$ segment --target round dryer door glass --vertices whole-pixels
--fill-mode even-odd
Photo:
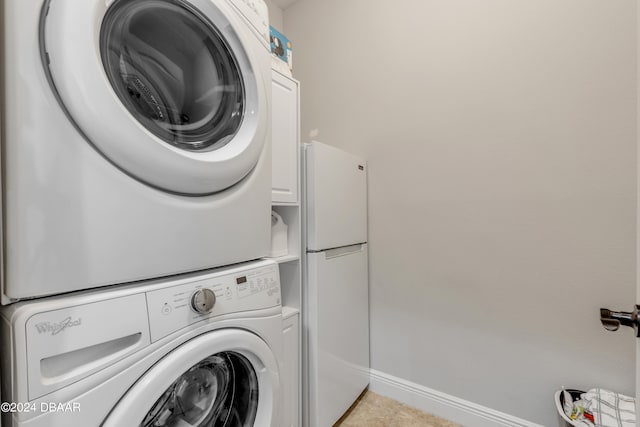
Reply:
[[[242,427],[254,425],[258,402],[258,382],[256,374],[250,362],[243,356],[234,352],[222,352],[209,357],[193,366],[179,377],[162,395],[155,403],[140,425],[142,427],[179,427],[183,426],[204,427]]]
[[[210,150],[222,147],[233,138],[242,123],[245,97],[242,77],[235,57],[224,39],[210,22],[196,10],[182,0],[118,0],[110,7],[102,23],[100,39],[103,64],[110,82],[118,96],[131,114],[148,130],[167,143],[188,150]]]

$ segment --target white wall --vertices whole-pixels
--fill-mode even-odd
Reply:
[[[272,1],[274,0],[265,0],[266,3],[269,9],[269,13],[270,25],[279,30],[279,31],[283,31],[284,24],[283,23],[283,10]]]
[[[636,9],[635,0],[419,0],[377,1],[301,0],[284,10],[285,32],[296,48],[294,76],[301,80],[303,139],[315,128],[320,132],[317,139],[363,155],[369,160],[369,204],[372,368],[547,426],[558,425],[551,394],[562,385],[584,388],[599,386],[634,393],[634,339],[630,330],[614,334],[605,332],[599,324],[599,307],[631,309],[635,290],[636,144]]]

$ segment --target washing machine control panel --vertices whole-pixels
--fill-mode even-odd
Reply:
[[[236,273],[220,275],[213,274],[201,277],[197,280],[185,280],[176,285],[146,292],[151,338],[154,341],[195,323],[212,319],[217,319],[243,312],[268,308],[281,305],[281,298],[279,276],[277,264],[270,263],[248,270],[240,270]]]

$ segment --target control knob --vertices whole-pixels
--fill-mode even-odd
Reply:
[[[196,312],[200,314],[205,314],[210,312],[214,306],[216,302],[216,297],[214,292],[211,289],[206,288],[200,289],[194,292],[191,298],[191,308]]]

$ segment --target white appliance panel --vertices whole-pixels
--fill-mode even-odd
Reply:
[[[21,0],[0,3],[0,34],[4,41],[3,79],[6,90],[2,95],[0,108],[4,115],[2,141],[2,238],[5,251],[0,263],[2,275],[1,304],[8,304],[19,300],[196,271],[260,258],[268,255],[270,244],[271,153],[270,130],[270,54],[262,39],[229,1],[190,0],[186,3],[224,24],[220,26],[243,72],[245,88],[256,95],[246,105],[245,117],[234,139],[216,150],[193,152],[168,145],[150,133],[125,108],[105,78],[105,70],[100,60],[99,41],[101,14],[94,14],[95,10],[130,3],[89,0],[75,4],[53,1],[46,20],[51,73],[70,83],[86,85],[86,90],[70,90],[67,109],[89,140],[85,139],[62,109],[43,67],[38,30],[44,0]],[[262,0],[246,0],[258,16],[265,16]],[[118,155],[130,155],[135,151],[140,155],[131,164],[117,163]],[[143,171],[152,171],[168,185],[143,179]],[[106,149],[96,150],[98,140],[117,151],[109,162]],[[137,148],[117,137],[128,128]],[[54,29],[70,15],[74,24],[57,33]],[[79,62],[76,68],[63,60],[70,53]],[[176,167],[184,172],[179,180],[168,177]],[[216,188],[206,186],[213,180],[221,191],[205,196]],[[97,115],[84,121],[79,119],[92,111]],[[82,55],[73,44],[83,45]]]
[[[149,308],[149,317],[151,338],[154,342],[180,329],[204,320],[228,314],[275,307],[281,304],[278,269],[270,264],[262,269],[255,269],[242,276],[219,276],[186,283],[182,285],[147,292],[147,301]],[[191,299],[196,291],[203,289],[209,289],[213,291],[216,297],[214,307],[207,313],[199,313],[194,311],[191,306]]]
[[[314,251],[367,242],[367,185],[366,162],[360,158],[325,144],[314,142],[306,146],[307,220],[307,249]]]
[[[28,350],[26,361],[29,381],[29,401],[34,400],[74,382],[110,365],[150,344],[147,308],[144,293],[89,304],[85,304],[36,314],[29,318],[25,326],[26,343]],[[126,317],[117,313],[127,313]]]
[[[194,363],[216,353],[230,351],[245,356],[257,373],[259,388],[255,426],[281,426],[282,405],[280,371],[279,365],[282,359],[282,315],[278,265],[272,261],[260,261],[202,273],[197,273],[142,283],[16,303],[0,308],[1,347],[7,351],[1,359],[2,371],[9,374],[2,377],[2,397],[4,401],[29,403],[33,411],[1,414],[5,427],[45,427],[56,426],[137,425],[163,388]],[[200,321],[176,324],[173,332],[156,340],[150,340],[150,331],[156,330],[161,317],[170,314],[157,304],[159,297],[186,292],[192,295],[204,285],[224,284],[225,295],[216,301],[210,313],[201,315]],[[46,394],[38,392],[33,396],[33,386],[41,380],[40,387]],[[36,370],[44,364],[45,371],[54,375],[40,376]],[[48,411],[49,405],[77,410]],[[235,287],[230,298],[226,296],[226,285]],[[54,388],[48,382],[58,379],[62,380]]]
[[[261,0],[230,0],[231,3],[234,4],[249,23],[252,25],[260,39],[268,48],[269,45],[269,23],[268,8],[265,2]]]
[[[327,427],[333,425],[353,403],[369,383],[369,317],[367,244],[362,244],[316,253],[308,253],[308,324],[309,356],[309,414],[312,427]]]

